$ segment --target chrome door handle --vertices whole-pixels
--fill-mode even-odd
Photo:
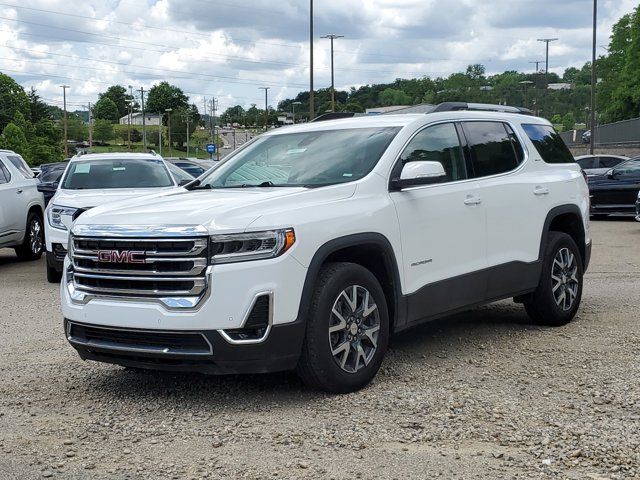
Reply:
[[[17,189],[16,192],[17,194],[21,194],[23,191],[22,189]]]
[[[481,198],[473,196],[469,196],[464,200],[464,204],[470,206],[478,205],[482,203],[482,202]]]
[[[534,192],[533,190],[534,195],[540,196],[543,195],[548,195],[549,193],[549,189],[545,187],[537,186],[539,187],[535,187]]]

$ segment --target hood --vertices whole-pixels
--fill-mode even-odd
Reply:
[[[60,189],[56,191],[55,195],[51,201],[51,204],[76,208],[90,208],[121,201],[132,198],[137,198],[166,192],[177,188],[173,186],[172,187],[135,189],[114,189],[92,190],[74,190]]]
[[[252,188],[199,190],[189,191],[181,189],[161,194],[128,200],[92,209],[77,219],[76,224],[81,225],[155,226],[204,226],[209,232],[242,231],[266,212],[281,211],[285,214],[292,205],[300,206],[303,202],[311,205],[333,201],[351,196],[355,191],[355,184],[344,184],[335,186],[310,189],[301,187],[283,188]]]

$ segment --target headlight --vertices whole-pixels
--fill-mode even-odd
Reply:
[[[217,235],[211,236],[211,263],[219,264],[273,258],[279,256],[289,249],[296,242],[295,234],[293,229],[282,229],[259,232]]]
[[[76,212],[77,208],[68,207],[53,205],[48,209],[48,220],[51,227],[62,230],[68,230],[71,225],[73,221],[73,216]]]

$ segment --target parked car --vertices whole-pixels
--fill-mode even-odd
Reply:
[[[167,162],[171,163],[182,169],[187,172],[191,175],[196,178],[200,176],[204,173],[211,168],[216,165],[217,162],[211,161],[201,160],[182,158],[166,158]]]
[[[636,202],[636,215],[635,219],[640,222],[640,190],[639,190]]]
[[[45,204],[46,207],[58,188],[59,181],[63,174],[69,161],[66,161],[41,165],[41,172],[38,178],[38,191],[43,193]]]
[[[600,175],[605,173],[612,168],[625,161],[629,160],[629,157],[614,155],[608,155],[600,154],[598,155],[584,155],[575,157],[576,161],[587,175]]]
[[[636,209],[637,194],[640,189],[640,156],[618,165],[603,175],[589,177],[588,181],[591,198],[591,206],[590,211],[592,216],[621,215],[635,215]]]
[[[194,180],[197,178],[186,171],[177,166],[170,162],[165,162],[169,170],[174,177],[180,187],[187,184]]]
[[[173,189],[192,180],[179,180],[170,171],[167,163],[160,157],[151,153],[105,153],[103,154],[89,154],[73,157],[68,163],[57,189],[46,209],[47,219],[46,230],[47,281],[54,283],[60,281],[64,259],[67,253],[67,243],[70,225],[82,214],[95,207],[126,199],[149,195],[165,190]]]
[[[44,202],[42,194],[36,189],[37,181],[28,165],[20,155],[10,150],[0,150],[0,248],[13,247],[20,260],[34,260],[41,257],[44,243]]]
[[[80,216],[73,225],[61,292],[66,338],[82,358],[139,368],[216,373],[253,373],[295,369],[308,385],[333,392],[350,392],[369,384],[381,365],[391,335],[443,315],[509,297],[523,304],[533,323],[561,326],[572,320],[579,307],[591,249],[586,178],[550,122],[505,106],[481,106],[456,103],[439,105],[433,113],[350,118],[270,130],[184,189],[97,208]]]
[[[587,144],[591,142],[591,130],[588,130],[582,133],[582,139],[583,143]]]

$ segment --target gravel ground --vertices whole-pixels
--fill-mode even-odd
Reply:
[[[132,372],[118,367],[81,361],[63,337],[56,287],[44,281],[44,261],[19,265],[9,249],[0,252],[0,478],[361,478],[365,479],[446,478],[558,478],[595,479],[640,478],[640,379],[638,322],[640,318],[640,224],[630,221],[603,221],[593,223],[594,253],[578,318],[569,326],[555,329],[530,326],[521,307],[506,301],[432,323],[395,338],[383,368],[372,385],[361,392],[339,397],[309,391],[291,374],[221,377]]]

